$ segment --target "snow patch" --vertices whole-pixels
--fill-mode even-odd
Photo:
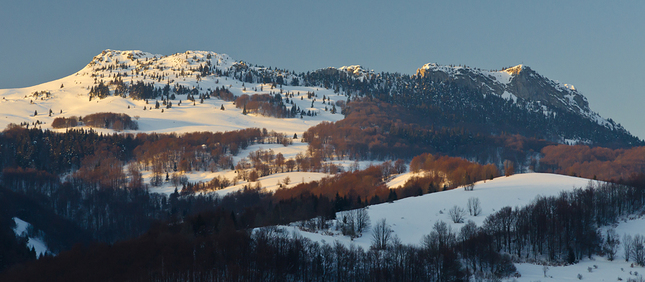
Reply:
[[[42,239],[43,238],[32,237],[28,237],[27,247],[34,248],[35,252],[36,252],[36,256],[40,256],[44,254],[51,253]],[[31,224],[16,217],[12,217],[16,225],[13,230],[16,236],[28,236],[28,230],[31,226]]]
[[[509,92],[505,91],[504,92],[501,96],[503,98],[507,100],[513,100],[514,103],[517,102],[517,96],[516,96],[513,94]]]
[[[493,78],[493,79],[499,83],[506,85],[510,83],[510,82],[514,76],[513,75],[509,73],[504,71],[499,71],[501,72],[488,72],[486,73],[488,76]]]

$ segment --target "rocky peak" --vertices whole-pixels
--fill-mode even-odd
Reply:
[[[573,86],[559,83],[540,75],[529,67],[521,64],[510,68],[505,68],[500,71],[490,71],[464,66],[446,66],[430,63],[417,70],[416,75],[429,79],[438,84],[449,80],[463,87],[474,89],[480,89],[483,95],[492,94],[507,98],[511,97],[518,98],[530,103],[549,108],[557,108],[590,117],[595,114],[589,108],[587,99],[576,90]]]
[[[503,72],[505,72],[509,74],[514,76],[520,74],[522,71],[524,67],[521,63],[520,65],[519,65],[509,68],[504,69]],[[529,70],[531,69],[527,67]]]

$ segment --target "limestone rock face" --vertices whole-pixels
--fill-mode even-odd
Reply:
[[[521,65],[497,71],[488,71],[466,67],[442,66],[435,64],[427,64],[417,70],[416,75],[429,79],[436,83],[449,82],[455,83],[462,87],[480,90],[483,95],[493,94],[507,98],[522,99],[530,103],[551,108],[556,108],[590,117],[594,114],[589,107],[587,99],[572,86],[558,83],[539,74],[527,66]]]
[[[539,101],[544,104],[553,106],[564,110],[568,110],[580,113],[585,113],[590,111],[587,99],[572,87],[570,88],[565,85],[561,85],[540,75],[527,66],[524,66],[516,72],[510,82],[506,87],[506,91],[513,94],[518,97],[531,101]]]

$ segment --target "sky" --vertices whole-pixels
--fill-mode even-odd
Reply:
[[[378,72],[395,72],[412,74],[425,63],[464,65],[486,69],[496,69],[523,64],[551,79],[573,85],[588,98],[591,109],[621,124],[634,135],[645,139],[645,120],[641,115],[645,101],[645,81],[643,67],[645,60],[645,1],[379,1],[286,1],[282,0],[266,1],[65,1],[34,0],[30,1],[2,0],[0,11],[0,89],[31,86],[67,76],[81,69],[103,50],[138,50],[165,55],[192,50],[202,50],[228,54],[235,60],[303,72],[324,68],[358,64]]]

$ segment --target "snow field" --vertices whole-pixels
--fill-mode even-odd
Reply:
[[[504,177],[499,177],[492,180],[477,182],[473,191],[466,191],[462,188],[427,194],[416,197],[410,197],[389,203],[385,203],[369,206],[367,210],[373,226],[377,221],[384,218],[404,244],[419,244],[423,236],[430,233],[435,222],[443,221],[449,224],[456,233],[466,223],[453,223],[448,213],[449,209],[456,205],[466,210],[468,198],[474,197],[480,200],[482,211],[477,217],[466,214],[464,222],[473,221],[480,227],[485,218],[505,206],[520,207],[527,205],[540,195],[545,196],[556,196],[562,191],[567,191],[587,186],[589,179],[578,178],[554,174],[536,173],[528,173]],[[327,241],[338,240],[348,245],[352,243],[367,249],[371,244],[371,232],[367,231],[363,236],[352,240],[348,237],[338,236],[328,237]],[[407,177],[408,173],[394,179],[391,183]],[[309,232],[302,232],[303,236],[308,236]]]

